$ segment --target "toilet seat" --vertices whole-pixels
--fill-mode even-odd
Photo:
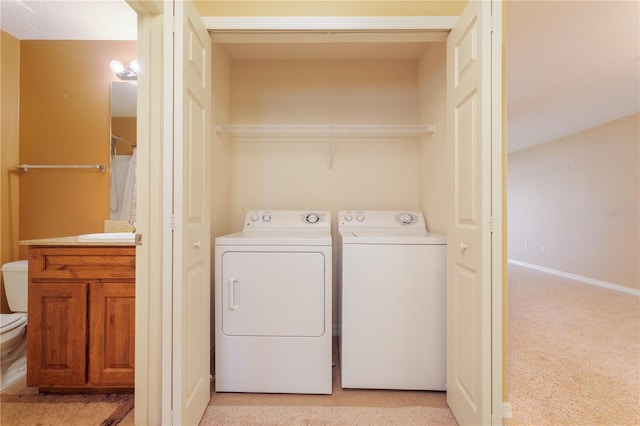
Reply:
[[[10,331],[20,327],[27,322],[27,315],[23,313],[14,313],[12,314],[0,314],[0,334],[4,335]]]

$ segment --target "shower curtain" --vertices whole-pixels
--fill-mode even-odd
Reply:
[[[109,219],[114,220],[120,220],[121,216],[123,195],[125,186],[125,181],[128,171],[131,158],[131,155],[125,155],[113,154],[111,159],[110,194],[110,215]]]
[[[129,163],[126,177],[122,201],[121,215],[120,219],[135,222],[136,218],[136,166],[137,150],[135,147]]]

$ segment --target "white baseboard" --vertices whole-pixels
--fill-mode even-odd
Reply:
[[[503,402],[502,405],[502,418],[505,419],[512,419],[513,417],[512,407],[510,403],[508,402]]]
[[[562,271],[553,269],[512,259],[508,259],[508,262],[513,264],[541,271],[571,279],[583,282],[587,284],[598,286],[613,290],[622,292],[640,297],[640,290],[638,290],[612,283],[607,282]]]

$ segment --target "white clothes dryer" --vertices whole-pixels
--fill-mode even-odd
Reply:
[[[243,231],[215,238],[215,391],[222,392],[299,393],[332,394],[332,246],[330,213],[292,210],[251,211],[246,214]]]
[[[446,390],[446,240],[444,236],[427,232],[423,215],[419,212],[383,211],[340,211],[338,228],[340,242],[339,287],[339,308],[341,328],[339,343],[341,362],[341,387],[346,388],[398,389],[413,390]]]

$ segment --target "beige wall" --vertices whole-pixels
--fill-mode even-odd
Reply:
[[[509,155],[509,254],[512,259],[634,289],[640,289],[640,203],[639,199],[640,165],[640,114],[632,115],[538,146]]]
[[[215,238],[229,233],[229,184],[230,142],[228,138],[215,131],[215,123],[229,123],[230,99],[230,60],[220,45],[212,44],[212,123],[211,160],[211,231],[211,281],[213,286],[215,274],[215,261],[213,257],[215,253]],[[215,338],[215,327],[211,326],[210,331],[210,342],[214,346]],[[212,288],[211,295],[211,307],[215,306],[215,292]],[[211,324],[214,325],[215,310],[211,308]],[[211,371],[214,371],[214,358],[212,349]]]
[[[18,234],[19,214],[18,202],[19,198],[19,173],[12,167],[19,162],[19,96],[20,74],[20,41],[3,31],[0,31],[0,55],[1,63],[0,67],[1,101],[1,124],[0,163],[1,167],[0,182],[0,265],[19,259],[19,238]],[[0,312],[10,312],[5,297],[4,290],[0,290]]]
[[[136,55],[136,41],[46,41],[29,40],[21,42],[20,129],[20,162],[34,164],[109,164],[109,136],[110,82],[118,80],[107,64],[114,59],[129,63]],[[109,172],[101,173],[94,170],[31,170],[20,175],[20,239],[51,237],[103,231],[103,221],[109,217]]]
[[[212,171],[211,176],[212,180],[211,187],[211,229],[213,238],[229,233],[230,220],[229,215],[229,204],[230,200],[229,189],[229,165],[230,161],[229,144],[229,139],[215,131],[216,123],[224,124],[230,122],[230,115],[231,64],[229,58],[219,45],[212,44],[212,123],[213,129],[212,134],[211,161]]]
[[[446,43],[434,43],[429,45],[418,64],[419,92],[420,105],[419,112],[419,122],[435,123],[437,131],[431,135],[423,137],[420,146],[420,165],[419,194],[420,208],[424,213],[429,231],[446,235],[448,197],[445,179],[449,174],[447,164],[446,105]]]
[[[214,176],[212,184],[214,236],[241,230],[246,212],[253,209],[282,209],[329,210],[332,214],[335,239],[337,211],[345,209],[394,209],[421,210],[440,232],[445,232],[446,206],[441,172],[446,163],[439,155],[445,152],[445,127],[444,45],[440,43],[426,51],[421,60],[230,61],[223,49],[214,44],[213,75],[214,122],[224,124],[421,124],[440,122],[440,132],[418,139],[326,139],[282,138],[239,139],[216,134],[213,139]],[[220,221],[229,220],[226,230]]]
[[[236,140],[231,146],[230,183],[231,230],[240,230],[245,212],[252,209],[306,209],[329,210],[336,214],[339,209],[418,209],[418,145],[416,141],[334,139],[332,159],[329,139],[314,140],[284,139],[275,140]],[[237,124],[415,124],[417,120],[417,61],[364,61],[284,61],[234,62],[231,67],[231,122]]]

